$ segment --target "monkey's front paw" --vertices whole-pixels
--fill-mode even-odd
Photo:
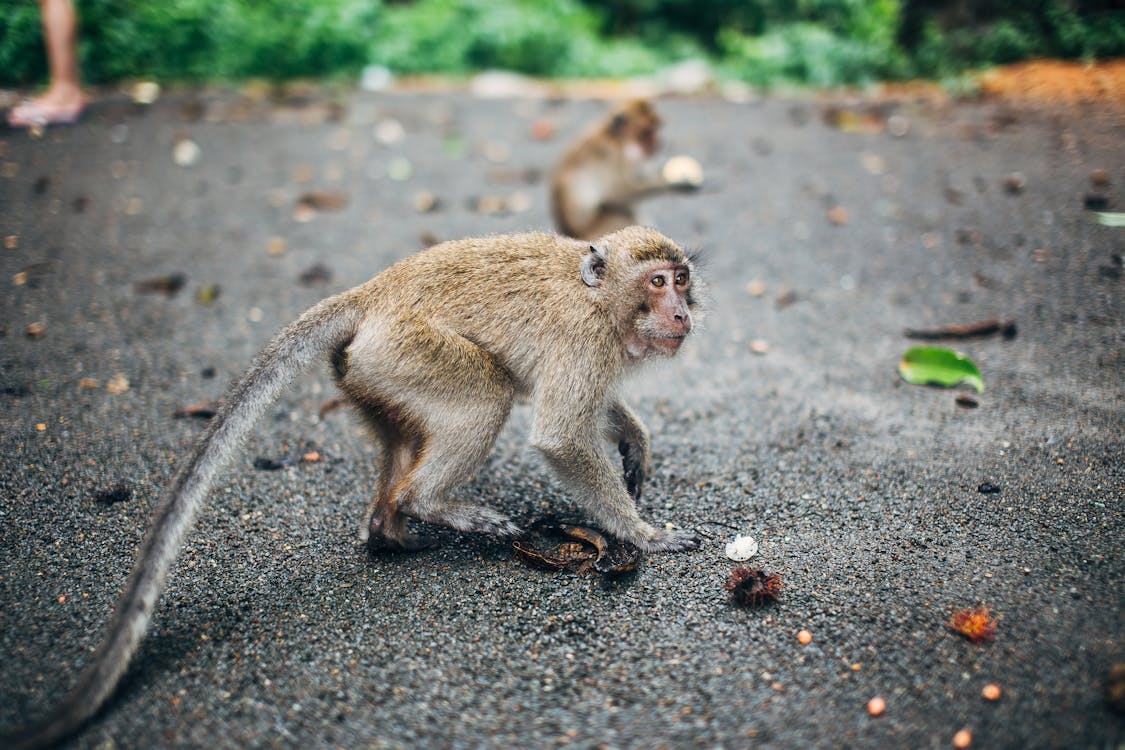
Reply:
[[[694,531],[686,530],[657,530],[653,529],[653,533],[644,538],[635,541],[638,547],[647,552],[677,552],[697,549],[700,545],[700,539]]]

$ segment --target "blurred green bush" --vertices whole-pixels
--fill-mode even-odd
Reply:
[[[78,0],[82,23],[80,52],[84,77],[92,84],[140,76],[171,80],[353,76],[367,63],[382,63],[399,73],[466,73],[491,67],[551,77],[620,76],[649,73],[686,58],[707,58],[723,73],[764,87],[786,82],[823,86],[919,76],[941,78],[972,68],[1042,56],[1086,59],[1125,56],[1125,13],[1118,0],[677,0],[287,0]],[[38,6],[33,0],[0,0],[0,85],[25,85],[44,80],[46,73]]]

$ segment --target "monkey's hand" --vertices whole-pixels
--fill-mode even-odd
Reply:
[[[623,439],[618,443],[618,450],[622,456],[623,474],[627,490],[636,502],[640,500],[646,471],[646,458],[644,450],[638,446]]]

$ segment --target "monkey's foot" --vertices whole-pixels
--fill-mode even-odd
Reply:
[[[412,512],[413,517],[432,523],[444,525],[463,532],[478,533],[507,539],[522,535],[522,530],[505,515],[486,507],[467,503],[446,504],[439,508],[423,512]]]
[[[700,545],[700,538],[694,531],[686,530],[660,530],[652,529],[650,534],[640,538],[626,540],[631,541],[644,551],[649,552],[672,552],[692,550],[697,549]]]
[[[376,554],[382,552],[420,552],[439,546],[439,542],[435,537],[410,533],[400,538],[388,538],[381,535],[373,535],[368,538],[366,545],[369,553]]]

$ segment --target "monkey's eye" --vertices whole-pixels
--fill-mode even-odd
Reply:
[[[666,282],[663,276],[654,276],[651,280],[652,286],[659,288],[665,286]]]
[[[687,284],[689,276],[687,272],[681,271],[676,274],[675,278],[675,282],[677,286],[683,286]]]

